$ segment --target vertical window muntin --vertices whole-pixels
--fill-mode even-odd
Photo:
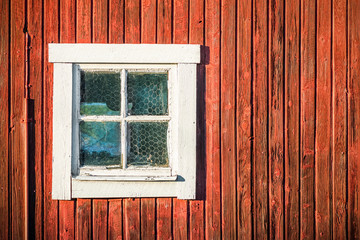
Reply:
[[[174,112],[173,91],[173,85],[176,69],[176,65],[172,64],[156,65],[119,65],[109,64],[105,65],[97,64],[80,64],[74,65],[75,77],[74,85],[75,95],[74,103],[75,115],[75,124],[73,124],[74,135],[73,140],[75,147],[73,147],[73,152],[76,161],[73,165],[73,174],[78,175],[99,175],[120,176],[125,175],[158,176],[172,175],[176,174],[174,159],[173,147],[176,135],[176,131],[173,116]],[[121,164],[117,165],[99,166],[88,165],[80,166],[80,131],[79,124],[82,122],[117,122],[120,124],[121,144]],[[121,100],[120,115],[80,115],[81,79],[81,71],[92,72],[117,72],[120,76]],[[128,131],[130,123],[153,123],[168,122],[166,146],[167,144],[168,167],[156,166],[131,166],[127,163],[130,144]],[[167,74],[167,114],[163,115],[132,115],[128,114],[127,87],[128,80],[127,75],[136,73],[151,74]]]

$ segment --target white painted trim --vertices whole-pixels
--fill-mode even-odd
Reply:
[[[132,182],[110,181],[85,181],[81,180],[73,179],[72,184],[72,194],[73,198],[117,198],[140,197],[177,197],[177,187],[179,182],[175,181],[159,182]]]
[[[80,172],[79,176],[171,176],[171,168],[159,168],[146,166],[135,168],[133,166],[129,166],[125,169],[121,169],[118,165],[114,165],[112,166],[84,166],[80,168]]]
[[[72,64],[54,64],[53,105],[53,156],[52,187],[52,199],[62,199],[67,200],[71,199],[71,167],[72,145],[72,83],[73,73]]]
[[[182,182],[178,189],[178,199],[194,199],[196,191],[196,80],[197,68],[196,64],[178,64],[178,93],[179,97],[178,102],[179,120],[178,129],[178,161],[179,175],[184,178],[184,182]]]
[[[61,44],[49,43],[49,62],[91,63],[171,63],[200,63],[200,45],[180,44]]]
[[[142,182],[158,182],[175,181],[177,178],[177,176],[149,176],[151,175],[145,176],[105,176],[93,175],[89,175],[87,176],[78,176],[74,178],[73,179],[85,181],[108,181],[127,182],[135,182],[133,181]]]

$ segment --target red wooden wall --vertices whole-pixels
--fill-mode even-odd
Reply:
[[[83,0],[0,0],[0,239],[23,239],[27,237],[41,239],[140,239],[221,239],[331,239],[355,239],[360,237],[360,0]],[[48,42],[71,43],[194,43],[206,46],[205,64],[199,67],[198,102],[199,122],[198,201],[188,201],[166,198],[118,199],[81,199],[70,201],[51,201],[52,127],[52,81],[53,65],[48,63]]]

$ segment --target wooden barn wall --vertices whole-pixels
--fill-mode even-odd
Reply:
[[[205,239],[360,239],[360,1],[354,0],[84,0],[0,0],[0,239],[23,239],[27,236],[34,239]],[[52,201],[51,196],[52,145],[52,101],[53,65],[48,63],[48,43],[191,43],[205,45],[204,64],[198,67],[198,194],[198,200],[190,201],[167,198],[103,199],[80,199],[69,201]]]

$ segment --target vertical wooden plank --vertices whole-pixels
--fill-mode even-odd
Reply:
[[[300,8],[301,8],[301,64],[300,68],[301,82],[301,113],[300,160],[301,167],[300,172],[301,176],[300,185],[300,235],[301,239],[314,239],[314,228],[315,224],[314,217],[314,163],[315,137],[315,82],[316,75],[315,71],[316,61],[315,56],[316,46],[316,1],[302,0]]]
[[[205,214],[205,234],[207,239],[220,239],[221,237],[222,224],[221,213],[221,192],[220,153],[220,49],[221,41],[220,37],[221,21],[221,1],[217,0],[206,0],[205,5],[205,45],[209,47],[206,59],[210,62],[206,66],[206,118],[206,191]]]
[[[332,9],[333,13],[332,17],[333,21],[332,32],[332,44],[333,48],[332,55],[332,112],[332,131],[333,135],[332,140],[332,173],[333,177],[332,182],[333,199],[332,212],[332,223],[333,239],[347,239],[347,211],[346,207],[347,203],[347,194],[346,190],[347,178],[347,0],[340,0],[338,1],[333,1]]]
[[[123,205],[124,213],[123,211],[124,219],[123,233],[125,239],[141,239],[140,222],[140,199],[124,199]],[[141,39],[140,12],[140,0],[125,0],[125,43],[140,43]]]
[[[170,44],[172,41],[172,0],[158,0],[157,5],[157,43],[166,44]],[[172,238],[172,198],[158,198],[156,201],[156,209],[157,213],[156,226],[157,239],[168,239]]]
[[[140,0],[125,0],[125,43],[140,43],[141,38],[140,37]]]
[[[141,43],[147,43],[151,44],[156,43],[157,34],[157,5],[156,0],[141,0]],[[139,201],[141,201],[141,237],[144,239],[155,239],[156,215],[156,202],[155,198],[143,198]]]
[[[349,58],[348,81],[348,158],[348,229],[348,235],[349,239],[356,239],[360,238],[360,208],[359,204],[360,190],[360,132],[359,134],[360,126],[360,59],[360,33],[359,28],[360,20],[359,16],[360,8],[360,2],[350,0],[348,3],[348,54]]]
[[[285,237],[287,239],[300,239],[299,206],[299,175],[300,171],[299,166],[299,147],[300,131],[299,133],[300,99],[299,91],[300,85],[300,77],[299,73],[300,55],[300,0],[295,0],[291,4],[285,3],[285,69],[284,73],[285,87],[284,91],[285,97],[285,181]]]
[[[316,61],[316,111],[315,168],[315,231],[316,239],[331,239],[331,228],[330,224],[331,218],[331,139],[331,89],[332,91],[331,77],[331,0],[317,0],[317,21],[316,46],[317,52]]]
[[[0,6],[0,27],[0,48],[0,123],[0,164],[2,167],[2,173],[0,176],[0,227],[0,239],[5,239],[9,238],[9,210],[10,212],[9,203],[9,199],[10,195],[9,188],[9,121],[9,77],[9,65],[10,51],[9,53],[10,40],[9,33],[10,35],[9,26],[10,19],[9,12],[9,1],[1,1]]]
[[[229,1],[223,1],[221,4],[221,84],[221,174],[222,208],[222,237],[225,239],[232,239],[236,238],[236,154],[236,147],[235,142],[236,138],[235,133],[235,96],[235,64],[235,50],[236,42],[235,35],[236,31],[235,27],[236,15],[236,5],[234,0]]]
[[[108,1],[106,0],[100,0],[96,1],[93,1],[93,20],[92,24],[93,30],[93,37],[92,42],[95,43],[107,43],[108,39]]]
[[[27,179],[26,144],[26,125],[24,121],[25,117],[25,98],[24,91],[25,69],[25,35],[23,31],[25,24],[25,1],[11,1],[10,12],[11,20],[11,76],[10,113],[11,129],[10,133],[11,149],[11,166],[13,166],[11,170],[11,219],[12,239],[25,239],[27,236],[27,187],[26,183]]]
[[[122,43],[124,38],[124,1],[110,0],[109,3],[109,43]],[[108,216],[108,239],[123,239],[123,207],[122,205],[124,200],[120,199],[118,200],[109,200],[108,209],[109,207]]]
[[[252,110],[251,97],[252,67],[251,69],[252,43],[252,10],[251,1],[238,1],[237,18],[238,23],[237,27],[237,94],[236,123],[237,131],[237,204],[238,238],[243,239],[252,239],[252,218],[251,179],[251,134],[252,136],[251,129],[252,124],[251,115]]]
[[[57,239],[58,235],[58,201],[53,201],[51,192],[52,186],[52,109],[53,81],[53,64],[48,62],[48,43],[58,42],[59,26],[58,16],[59,16],[58,0],[45,0],[44,5],[44,78],[44,113],[43,118],[47,120],[44,123],[44,239]]]
[[[268,95],[267,86],[267,70],[268,72],[267,53],[268,45],[267,41],[268,37],[267,18],[268,18],[267,1],[261,0],[254,0],[253,11],[253,139],[253,200],[254,204],[253,208],[254,236],[255,239],[266,239],[268,236],[269,213],[268,212],[268,142],[267,144],[268,128],[267,124],[268,118],[268,103],[267,99]]]
[[[118,240],[123,239],[122,234],[122,223],[123,225],[122,218],[122,200],[118,199],[116,200],[109,200],[109,204],[108,206],[109,210],[108,223],[108,239],[114,240]]]
[[[76,12],[75,5],[75,1],[71,0],[61,0],[60,3],[60,43],[75,43],[75,35],[76,27],[75,20]],[[70,201],[59,201],[59,239],[74,239],[75,235],[75,199]]]
[[[124,199],[123,205],[124,213],[123,212],[124,218],[124,224],[123,229],[124,239],[141,239],[140,230],[140,200],[138,199],[132,198],[134,199]]]
[[[170,0],[158,0],[157,7],[157,43],[161,43],[163,44],[167,43],[171,43],[172,39],[172,1]]]
[[[283,110],[284,88],[283,72],[284,38],[283,32],[284,24],[284,0],[271,0],[269,4],[269,90],[269,160],[269,232],[270,239],[284,239],[284,217],[283,213],[284,209],[283,185],[284,173],[284,120],[283,118],[284,114]]]
[[[91,32],[92,34],[91,27],[91,11],[92,1],[90,0],[77,0],[76,19],[76,42],[79,43],[87,43],[91,42]]]
[[[156,202],[157,206],[156,211],[157,209],[156,221],[157,235],[157,239],[172,239],[172,233],[171,229],[172,223],[172,215],[171,217],[172,209],[172,202],[170,198],[158,198]]]
[[[92,43],[108,43],[108,0],[99,0],[97,1],[93,1],[93,5],[92,32]],[[93,239],[102,239],[107,238],[107,231],[108,225],[107,227],[108,211],[108,204],[107,200],[101,199],[93,199],[92,209],[93,215],[92,214],[93,228]]]
[[[189,27],[188,25],[189,21],[188,17],[189,9],[189,0],[180,0],[178,1],[174,1],[173,14],[173,43],[178,44],[188,44]],[[188,225],[188,201],[184,200],[180,200],[174,197],[173,202],[173,217],[172,215],[173,226],[172,230],[174,239],[187,239]]]
[[[197,84],[197,108],[198,130],[197,143],[197,180],[198,178],[197,187],[197,196],[203,199],[205,194],[204,187],[205,189],[204,178],[205,174],[203,166],[204,166],[203,145],[202,147],[203,141],[198,137],[204,137],[198,135],[202,133],[202,128],[204,128],[204,101],[203,101],[205,85],[204,80],[204,75],[205,71],[204,66],[199,65],[197,68],[197,75],[198,79]],[[190,0],[189,5],[189,44],[197,44],[204,45],[204,0]],[[190,239],[204,239],[205,235],[204,222],[204,200],[194,200],[189,202],[190,213],[189,225]]]
[[[91,210],[92,206],[91,205],[91,200],[87,199],[79,199],[77,200],[76,213],[76,231],[75,233],[76,239],[92,239]]]
[[[92,239],[107,239],[107,222],[108,216],[107,214],[108,202],[105,198],[100,200],[93,200],[93,204],[92,208],[93,214],[92,213],[93,231]]]
[[[141,42],[144,43],[156,43],[156,39],[157,35],[156,33],[157,27],[156,23],[157,15],[157,7],[156,0],[142,0],[141,3],[141,38],[142,36]]]
[[[74,201],[59,201],[59,239],[75,239],[75,210]]]
[[[183,44],[188,43],[188,39],[189,29],[188,30],[189,24],[189,18],[188,20],[189,14],[189,0],[176,0],[178,1],[174,1],[173,14],[173,27],[174,25],[173,34],[173,42],[176,44]]]
[[[110,0],[109,3],[109,43],[123,43],[124,37],[124,1],[114,0]]]
[[[29,206],[30,228],[30,238],[43,239],[43,233],[43,171],[42,167],[43,163],[42,155],[43,147],[42,137],[43,133],[42,117],[43,97],[43,75],[42,52],[43,48],[42,44],[43,36],[42,32],[43,30],[42,11],[43,6],[42,1],[29,0],[27,10],[28,31],[30,40],[29,53],[29,82],[31,86],[29,89],[29,96],[33,101],[33,112],[29,112],[30,123],[33,130],[28,134],[32,135],[29,140],[32,141],[28,146],[30,153],[29,162]]]

